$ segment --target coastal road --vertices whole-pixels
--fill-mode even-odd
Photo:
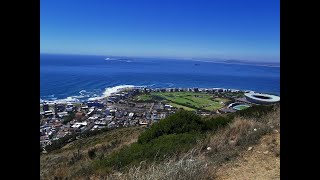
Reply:
[[[151,113],[154,106],[154,104],[153,102],[149,110],[149,113]]]

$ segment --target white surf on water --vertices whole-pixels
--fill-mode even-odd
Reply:
[[[145,87],[143,86],[125,85],[117,85],[119,86],[109,87],[105,88],[105,89],[101,96],[100,96],[96,94],[90,95],[88,94],[90,93],[85,90],[81,90],[79,93],[81,94],[77,96],[70,96],[66,98],[62,99],[57,99],[51,98],[51,100],[44,100],[40,98],[40,103],[44,103],[45,102],[49,104],[59,103],[63,104],[68,103],[76,103],[81,102],[80,99],[83,98],[88,98],[87,100],[89,101],[100,100],[109,96],[114,93],[116,93],[123,89],[127,88],[140,87]]]
[[[122,89],[127,88],[132,88],[136,86],[133,85],[117,85],[119,86],[105,88],[105,90],[102,95],[103,96],[97,97],[92,97],[88,99],[90,101],[102,99],[109,96],[113,93],[115,93]]]

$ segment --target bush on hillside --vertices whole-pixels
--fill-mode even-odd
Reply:
[[[179,111],[172,115],[162,120],[158,123],[152,125],[150,129],[146,131],[139,136],[138,143],[142,144],[151,141],[151,140],[166,134],[174,134],[192,132],[197,132],[202,133],[209,130],[214,130],[218,129],[218,128],[226,125],[231,121],[233,117],[229,116],[225,117],[218,117],[207,120],[202,119],[199,115],[197,115],[192,112],[183,110],[179,110]]]
[[[64,117],[62,123],[65,124],[66,124],[74,119],[75,115],[75,112],[71,112],[68,116]]]
[[[228,124],[232,119],[228,117],[219,117],[206,120],[202,119],[200,116],[188,111],[182,110],[170,116],[151,126],[151,128],[147,130],[138,137],[138,142],[123,148],[120,151],[112,153],[110,156],[103,160],[96,162],[97,167],[112,167],[119,169],[129,165],[137,164],[143,161],[161,161],[167,158],[187,151],[195,145],[198,140],[205,137],[205,132],[209,130],[215,130]]]
[[[219,117],[212,118],[206,121],[205,122],[206,126],[206,130],[216,130],[220,128],[225,126],[233,120],[233,117],[231,116],[221,117],[223,116],[217,116]]]
[[[101,168],[106,167],[112,167],[116,169],[122,168],[128,165],[137,165],[142,161],[146,161],[150,162],[155,161],[161,161],[165,159],[174,155],[188,151],[197,141],[201,135],[197,133],[183,133],[181,134],[174,134],[164,135],[152,140],[147,143],[142,144],[138,143],[134,143],[121,149],[120,151],[112,153],[109,157],[102,160],[96,162],[96,166]]]
[[[238,111],[234,114],[242,117],[251,118],[260,118],[264,115],[265,115],[270,112],[274,110],[274,105],[254,105],[254,106]]]
[[[159,122],[152,125],[151,128],[146,131],[139,136],[138,143],[143,144],[163,135],[170,134],[184,133],[191,132],[195,132],[203,130],[206,127],[204,122],[201,118],[201,117],[191,112],[186,111],[184,110],[180,110],[174,114],[164,119]]]
[[[89,150],[88,151],[88,155],[90,159],[94,159],[96,156],[96,149],[94,148]]]

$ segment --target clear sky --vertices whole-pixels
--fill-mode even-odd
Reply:
[[[134,56],[179,57],[186,58],[197,57],[280,62],[280,4],[279,0],[40,0],[40,53],[49,53],[78,54]]]

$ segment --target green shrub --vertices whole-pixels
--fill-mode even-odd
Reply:
[[[96,149],[94,148],[89,150],[88,151],[88,155],[90,159],[94,159],[96,156]]]
[[[151,141],[151,140],[166,134],[184,133],[189,132],[196,132],[204,130],[206,127],[204,120],[201,119],[201,117],[191,112],[186,111],[184,110],[180,110],[174,114],[164,119],[159,122],[152,125],[150,129],[141,134],[138,139],[138,143],[142,144]]]
[[[110,156],[96,163],[97,166],[104,167],[112,167],[116,169],[122,168],[128,165],[136,165],[143,161],[150,161],[148,162],[156,161],[160,161],[177,154],[185,152],[194,146],[197,141],[202,135],[198,133],[183,133],[181,134],[171,134],[162,136],[152,140],[147,143],[142,144],[138,143],[134,143],[121,149],[120,151],[112,153]]]
[[[65,124],[66,124],[74,119],[75,115],[75,112],[71,112],[68,116],[64,117],[64,119],[62,123]]]
[[[107,167],[112,167],[116,169],[120,169],[128,165],[136,165],[142,161],[146,161],[150,162],[155,161],[161,161],[174,155],[178,155],[187,151],[195,145],[199,139],[205,138],[205,132],[209,130],[215,130],[228,124],[233,119],[230,117],[218,117],[205,120],[199,116],[189,111],[182,110],[152,125],[150,129],[147,130],[138,137],[138,142],[125,147],[105,158],[96,162],[96,167],[100,168]]]
[[[274,105],[254,105],[254,106],[238,111],[234,114],[236,115],[248,118],[260,118],[264,115],[265,115],[270,112],[274,110]]]
[[[73,165],[74,164],[78,161],[82,159],[83,156],[82,155],[80,152],[80,149],[78,149],[77,152],[73,152],[73,156],[72,156],[70,161],[69,162],[68,161],[69,165]]]
[[[212,119],[206,120],[202,119],[199,115],[197,115],[189,111],[181,110],[176,113],[162,120],[158,123],[152,125],[150,129],[141,134],[138,139],[138,143],[143,144],[141,143],[146,143],[154,139],[163,135],[170,134],[174,134],[192,132],[197,132],[202,133],[209,130],[215,130],[226,125],[233,120],[233,116],[210,118]]]
[[[225,126],[233,120],[233,116],[225,116],[227,117],[217,116],[219,117],[212,118],[206,121],[205,120],[206,126],[206,130],[216,130],[221,127]]]
[[[181,110],[157,123],[153,124],[150,128],[140,135],[137,142],[123,148],[118,151],[114,152],[105,158],[97,159],[94,164],[97,169],[108,169],[113,168],[118,170],[135,165],[139,165],[142,161],[151,162],[158,162],[186,152],[192,148],[197,142],[199,140],[205,137],[206,131],[214,131],[229,124],[233,120],[235,116],[259,117],[271,111],[274,108],[271,106],[253,106],[252,108],[240,111],[236,113],[224,116],[220,116],[212,118],[208,118],[204,119],[192,112]],[[257,135],[252,135],[240,140],[240,144],[252,142],[256,140]],[[226,156],[222,156],[222,160],[230,159],[236,153],[226,153]],[[260,133],[264,134],[264,131]]]

